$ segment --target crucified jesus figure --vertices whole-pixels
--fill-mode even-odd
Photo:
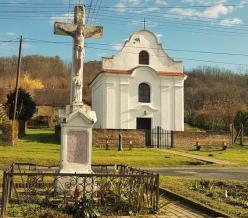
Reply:
[[[75,75],[77,76],[79,75],[79,71],[82,65],[82,59],[84,55],[84,32],[85,28],[84,25],[77,25],[77,27],[75,31],[72,31],[68,30],[67,26],[63,25],[63,23],[58,23],[56,27],[58,28],[56,29],[74,38],[74,49],[73,56],[75,68],[74,67]]]

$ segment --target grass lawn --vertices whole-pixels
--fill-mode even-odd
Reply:
[[[213,158],[219,159],[222,160],[226,160],[237,164],[241,166],[248,166],[248,146],[241,146],[237,144],[235,144],[228,147],[227,150],[221,151],[219,145],[217,148],[211,147],[205,147],[205,149],[203,145],[200,151],[196,151],[194,147],[184,146],[176,146],[176,148],[174,149],[181,151],[199,155],[204,156],[210,156]]]
[[[7,167],[13,162],[21,162],[41,164],[45,164],[49,165],[58,164],[60,148],[60,145],[57,144],[55,136],[52,130],[28,130],[27,135],[25,136],[19,141],[17,146],[0,146],[0,169]]]
[[[160,178],[160,185],[163,187],[189,198],[209,206],[216,209],[220,210],[226,213],[232,217],[248,217],[248,197],[247,193],[248,189],[248,182],[241,181],[227,180],[205,180],[188,178],[172,177],[168,177],[164,176]]]
[[[196,131],[203,130],[197,127],[192,126],[187,123],[184,123],[184,131],[189,131],[187,132]]]
[[[45,129],[29,129],[26,136],[19,140],[18,146],[0,146],[0,169],[3,169],[7,167],[13,162],[24,162],[49,165],[59,164],[60,145],[57,144],[56,139],[54,135],[54,131]],[[206,163],[198,161],[183,157],[170,154],[162,153],[158,149],[142,148],[137,149],[120,151],[114,150],[106,150],[97,148],[93,148],[92,159],[93,164],[102,164],[111,163],[109,164],[124,163],[132,166],[139,167],[155,167],[176,166],[197,165],[201,165]]]

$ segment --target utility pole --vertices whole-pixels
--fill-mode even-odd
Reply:
[[[17,71],[16,79],[15,94],[14,110],[13,113],[13,122],[16,118],[16,111],[17,107],[18,95],[19,84],[20,72],[21,59],[22,43],[23,39],[21,34],[19,48],[18,62]]]

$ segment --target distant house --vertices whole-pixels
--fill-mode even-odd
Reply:
[[[93,128],[120,129],[151,129],[156,126],[160,126],[167,130],[183,131],[184,127],[184,81],[187,77],[183,72],[183,65],[181,61],[175,61],[167,55],[155,34],[145,29],[133,33],[125,43],[120,52],[111,57],[103,58],[102,63],[102,70],[93,80],[90,85],[92,92],[92,109],[96,111],[97,121]]]

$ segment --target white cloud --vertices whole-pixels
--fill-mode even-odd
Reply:
[[[212,18],[217,18],[221,16],[222,15],[226,15],[232,12],[233,8],[232,7],[228,7],[220,4],[212,7],[207,8],[206,10],[202,12],[203,17]]]
[[[49,22],[49,23],[53,25],[55,21],[62,22],[73,22],[73,20],[74,14],[72,13],[65,13],[61,16],[54,16],[50,17]]]
[[[120,50],[123,46],[123,44],[119,43],[113,43],[115,44],[111,44],[111,48],[115,50]]]
[[[17,47],[15,48],[9,43],[4,42],[0,42],[0,49],[3,50],[7,50],[5,51],[9,50],[13,50],[18,48]]]
[[[235,18],[231,19],[224,19],[220,21],[220,25],[225,26],[232,26],[237,25],[242,23],[242,20],[238,18]]]
[[[179,8],[174,8],[170,9],[170,12],[177,15],[191,17],[212,18],[217,18],[223,16],[221,15],[226,15],[231,13],[233,11],[233,7],[229,6],[225,6],[220,4],[210,7],[209,7],[203,10]]]
[[[16,33],[12,32],[6,32],[6,35],[9,36],[16,36]]]
[[[26,49],[30,49],[34,47],[34,46],[29,43],[25,42],[23,44],[23,48]]]
[[[167,1],[163,0],[155,0],[155,3],[161,5],[168,5]]]
[[[160,11],[160,8],[156,7],[149,7],[151,8],[147,8],[142,11],[144,12],[151,12]]]
[[[239,8],[243,8],[245,5],[246,4],[248,3],[248,0],[241,0],[239,4],[240,5],[236,7]]]
[[[127,11],[135,13],[140,13],[149,12],[160,11],[160,7],[159,6],[168,4],[166,0],[119,0],[117,4],[115,6],[115,11],[121,13],[123,13]],[[141,7],[144,9],[137,8],[135,7]]]
[[[101,53],[99,53],[95,54],[98,55],[96,56],[102,58],[100,57],[104,57],[108,54],[105,52]]]
[[[198,5],[196,4],[201,5],[206,5],[204,6],[210,5],[214,5],[226,3],[226,0],[181,0],[182,3],[188,3],[194,5]]]
[[[163,34],[159,33],[155,33],[155,34],[160,41],[163,36]]]
[[[127,2],[133,5],[133,6],[138,5],[139,5],[141,1],[139,0],[128,0]]]
[[[115,5],[116,9],[116,11],[122,13],[126,11],[126,7],[124,3],[120,1],[121,2],[119,2]]]

